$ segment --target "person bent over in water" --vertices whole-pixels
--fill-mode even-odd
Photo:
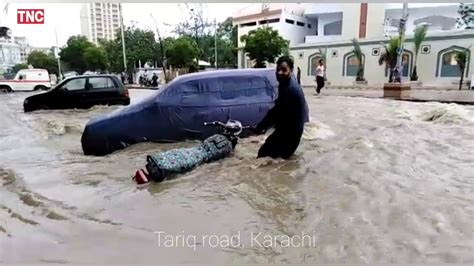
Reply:
[[[277,63],[276,76],[279,83],[278,92],[278,97],[272,109],[268,112],[264,118],[254,129],[255,134],[264,134],[268,128],[274,127],[274,131],[266,140],[260,149],[257,158],[266,157],[288,159],[294,154],[298,147],[303,133],[305,122],[309,122],[308,111],[308,107],[302,89],[293,76],[293,72],[294,62],[289,56],[283,56],[278,59]]]

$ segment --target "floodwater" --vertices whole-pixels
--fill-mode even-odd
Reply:
[[[174,144],[138,144],[105,157],[89,157],[82,154],[80,139],[84,125],[92,116],[122,107],[95,107],[89,110],[43,111],[26,114],[22,112],[22,102],[29,93],[0,94],[0,263],[178,263],[391,263],[474,262],[473,222],[474,218],[474,107],[432,103],[413,103],[386,100],[307,95],[312,117],[296,155],[289,161],[254,158],[264,137],[243,139],[232,158],[199,167],[194,171],[167,182],[137,189],[131,179],[134,170],[144,166],[146,154],[181,146],[191,146],[197,142]],[[133,102],[143,97],[148,91],[131,91]]]

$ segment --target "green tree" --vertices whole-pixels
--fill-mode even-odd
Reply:
[[[19,64],[14,65],[12,69],[13,73],[17,73],[19,70],[26,69],[28,68],[28,64],[21,63]]]
[[[463,28],[469,29],[474,28],[474,3],[468,4],[461,3],[458,10],[459,18],[457,18],[457,23],[458,27]]]
[[[379,65],[385,65],[386,71],[387,69],[390,71],[389,78],[389,83],[393,82],[394,69],[395,69],[397,62],[397,51],[400,46],[400,39],[397,37],[392,37],[387,44],[384,45],[384,49],[385,51],[380,55],[379,60]]]
[[[249,54],[249,58],[256,61],[255,68],[266,68],[266,62],[270,63],[274,63],[277,57],[283,54],[288,54],[289,41],[280,36],[278,32],[269,27],[265,27],[263,28],[259,28],[255,30],[251,30],[248,34],[242,36],[240,41],[245,42],[244,51]]]
[[[352,51],[357,59],[358,63],[358,69],[357,74],[356,81],[365,81],[364,74],[364,61],[362,49],[361,50],[360,44],[357,39],[354,38],[352,41],[353,45],[353,51]]]
[[[411,80],[413,81],[417,81],[418,80],[417,69],[417,60],[419,52],[421,45],[425,39],[427,33],[428,27],[424,26],[419,26],[415,29],[414,38],[415,55],[413,71],[411,76]]]
[[[218,66],[223,67],[229,68],[233,68],[237,67],[237,47],[238,43],[237,26],[233,25],[232,17],[228,17],[224,22],[218,24],[217,31],[217,46]],[[211,58],[211,63],[215,64],[214,53]],[[215,46],[213,43],[213,47]]]
[[[161,62],[161,60],[158,43],[156,42],[154,33],[150,30],[144,30],[133,27],[127,27],[124,31],[124,35],[126,51],[127,69],[133,69],[137,67],[143,67],[148,62],[152,62],[156,60]],[[119,72],[124,69],[123,62],[122,41],[122,37],[120,31],[116,39],[112,41],[100,41],[100,46],[104,49],[107,60],[107,64],[112,72]],[[137,65],[141,62],[140,66]]]
[[[66,62],[70,68],[80,73],[82,73],[88,70],[84,55],[87,48],[94,47],[94,44],[87,40],[87,38],[83,36],[71,36],[68,40],[66,46],[61,50],[60,55],[62,61]]]
[[[106,64],[109,70],[114,73],[118,73],[122,71],[124,69],[123,60],[122,48],[120,43],[116,40],[109,40],[111,41],[104,40],[100,40],[99,43],[100,48],[104,51],[106,60]]]
[[[166,56],[168,59],[168,64],[176,68],[190,67],[197,58],[199,54],[199,50],[195,42],[191,38],[187,37],[181,37],[168,44],[169,45],[166,51]]]
[[[95,47],[89,47],[85,50],[84,55],[84,59],[88,70],[99,70],[103,71],[103,70],[107,69],[107,57],[105,52],[102,47],[97,47],[93,46]]]
[[[455,57],[461,73],[460,81],[459,86],[459,90],[463,89],[462,88],[462,84],[463,84],[465,70],[468,59],[470,47],[468,48],[462,49],[461,51],[457,51]]]
[[[45,54],[44,52],[38,51],[32,51],[28,56],[27,60],[28,64],[32,65],[33,67],[38,68],[46,69],[50,74],[59,74],[58,71],[58,67],[57,62],[53,54]]]

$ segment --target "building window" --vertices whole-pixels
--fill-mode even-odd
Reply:
[[[351,56],[347,57],[346,62],[346,76],[357,76],[357,73],[359,65],[359,61],[354,54]]]
[[[258,24],[255,22],[248,22],[250,23],[246,23],[240,24],[240,28],[241,27],[256,26]]]
[[[350,52],[345,55],[344,54],[343,69],[343,76],[354,77],[356,77],[359,67],[359,61],[355,55],[351,52]],[[362,62],[363,66],[365,63],[365,55],[363,55]]]
[[[285,22],[289,24],[293,24],[296,22],[294,20],[286,19]]]
[[[340,21],[337,21],[324,25],[324,35],[341,35],[342,33],[342,20],[338,20]]]
[[[323,58],[322,57],[321,53],[317,52],[309,56],[308,61],[309,59],[308,75],[311,76],[316,76],[316,69],[319,64],[319,60]]]
[[[305,23],[297,21],[297,23],[296,21],[297,26],[301,26],[304,27],[305,25]]]
[[[310,30],[312,28],[311,24],[309,24],[307,25]]]
[[[260,25],[265,24],[277,23],[281,20],[278,18],[274,19],[264,20],[259,21],[259,23]]]
[[[467,48],[457,46],[453,46],[446,49],[439,51],[437,61],[438,62],[436,72],[436,77],[460,77],[461,73],[457,60],[457,55],[456,57],[456,53],[463,50]],[[470,61],[469,63],[470,54],[470,50],[468,50],[467,60],[465,70],[466,77],[468,77],[469,69]]]

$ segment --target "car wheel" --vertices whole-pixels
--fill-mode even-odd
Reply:
[[[42,90],[46,90],[47,88],[47,87],[40,85],[38,87],[37,85],[34,89],[34,91]]]
[[[43,105],[38,108],[41,110],[49,110],[49,107],[45,105]]]
[[[0,93],[8,93],[12,92],[11,88],[8,86],[0,86]]]

